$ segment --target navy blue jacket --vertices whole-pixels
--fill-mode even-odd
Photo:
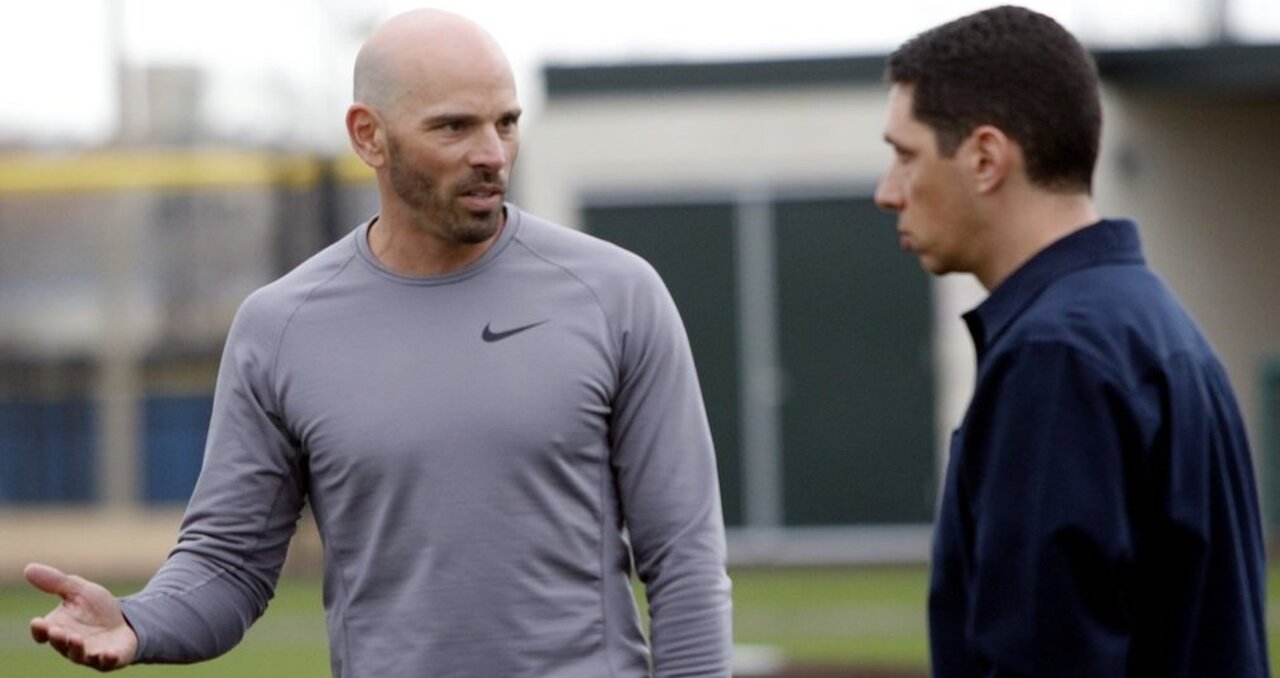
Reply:
[[[1264,615],[1264,554],[1254,476],[1241,417],[1223,368],[1187,313],[1145,264],[1133,222],[1107,220],[1075,232],[1033,257],[965,318],[977,349],[978,371],[974,395],[961,427],[955,432],[936,529],[929,612],[932,665],[936,676],[1080,676],[1227,677],[1268,675]]]

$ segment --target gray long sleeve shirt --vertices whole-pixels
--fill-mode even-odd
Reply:
[[[345,678],[452,676],[515,677],[728,676],[731,643],[730,598],[714,453],[685,332],[670,296],[655,271],[639,258],[603,241],[508,208],[507,224],[490,250],[470,267],[441,277],[406,278],[384,269],[367,249],[368,223],[247,299],[234,321],[223,356],[204,464],[174,552],[143,591],[122,601],[144,662],[189,662],[230,650],[268,604],[303,504],[309,500],[322,537],[325,568],[324,594],[333,674]],[[632,558],[651,605],[651,639],[646,645],[629,584]]]

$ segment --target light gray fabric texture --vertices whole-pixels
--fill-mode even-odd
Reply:
[[[669,293],[652,267],[631,253],[583,233],[535,218],[508,204],[506,226],[485,256],[453,275],[408,279],[384,269],[368,251],[367,223],[246,300],[235,319],[224,350],[203,467],[172,555],[143,591],[122,600],[145,662],[190,662],[215,656],[233,647],[268,605],[303,505],[309,501],[323,540],[324,592],[333,674],[343,678],[728,676],[731,650],[730,593],[714,453],[686,334]],[[651,604],[651,641],[646,643],[630,587],[632,560]]]

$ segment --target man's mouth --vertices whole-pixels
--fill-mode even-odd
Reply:
[[[473,209],[490,209],[501,203],[505,195],[505,188],[499,184],[481,184],[473,186],[466,187],[457,194],[461,202],[466,206]]]

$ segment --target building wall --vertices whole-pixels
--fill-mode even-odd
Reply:
[[[1224,361],[1238,395],[1256,450],[1261,444],[1260,377],[1263,361],[1280,352],[1280,159],[1280,102],[1215,100],[1195,95],[1109,89],[1107,93],[1105,142],[1098,176],[1097,199],[1104,214],[1130,215],[1140,222],[1148,259],[1195,316]]]
[[[876,175],[872,169],[888,159],[878,132],[882,125],[883,105],[880,90],[818,88],[769,92],[722,92],[550,100],[524,136],[516,191],[525,206],[540,215],[576,227],[580,197],[589,193],[623,193],[740,191],[812,185],[855,188],[869,194]]]
[[[869,197],[892,156],[882,137],[886,107],[885,90],[878,85],[796,90],[713,92],[552,100],[525,134],[516,188],[523,207],[570,226],[578,226],[578,210],[584,196],[603,193],[690,193],[723,191],[751,193],[774,188],[842,189]],[[970,276],[947,276],[933,280],[934,348],[938,392],[935,402],[938,466],[943,467],[950,431],[958,424],[971,391],[974,371],[972,346],[959,316],[986,295]],[[889,247],[883,257],[910,256]]]
[[[1261,444],[1260,373],[1262,362],[1280,351],[1280,193],[1275,160],[1280,157],[1280,104],[1211,100],[1191,94],[1159,94],[1106,87],[1104,93],[1105,129],[1095,193],[1103,214],[1132,216],[1140,222],[1149,259],[1197,318],[1227,365],[1256,448]],[[867,84],[840,88],[740,91],[554,98],[527,131],[516,187],[524,207],[575,227],[584,196],[618,193],[684,193],[768,190],[772,187],[837,187],[869,196],[890,157],[881,137],[885,102],[882,86]],[[972,389],[974,356],[970,341],[958,316],[984,299],[985,293],[970,276],[951,275],[934,280],[933,305],[937,395],[936,408],[939,464],[945,459],[947,434],[959,421]],[[885,257],[907,255],[886,249]]]
[[[886,105],[882,86],[854,86],[742,90],[553,98],[525,129],[515,185],[521,207],[569,226],[580,227],[582,207],[601,201],[737,200],[746,203],[792,195],[841,195],[869,202],[880,174],[892,157],[881,136]],[[806,529],[794,530],[786,547],[742,532],[732,543],[735,559],[771,559],[786,551],[801,559],[924,558],[927,553],[928,529],[875,533],[854,529],[805,541]],[[961,407],[971,380],[972,349],[960,342],[959,357],[937,372],[935,451],[940,466],[942,449]],[[920,271],[920,280],[948,308],[973,297],[964,280],[926,281]],[[883,243],[872,256],[903,265],[914,275],[915,262],[896,250],[888,216],[871,227],[884,229]],[[857,402],[857,389],[891,388],[886,384],[858,384],[855,375],[847,375],[845,403]],[[933,361],[957,351],[936,346]],[[950,314],[954,330],[964,332],[956,313]],[[786,458],[806,451],[783,446]],[[873,222],[850,218],[849,229]],[[856,270],[841,285],[858,285]],[[817,294],[841,294],[838,285]],[[747,508],[747,528],[756,527]],[[863,327],[865,333],[876,333],[884,328]],[[906,318],[919,308],[896,312]],[[893,317],[869,322],[895,324]],[[948,292],[956,285],[968,295]],[[898,488],[905,493],[913,480]],[[874,458],[870,450],[858,457]]]

